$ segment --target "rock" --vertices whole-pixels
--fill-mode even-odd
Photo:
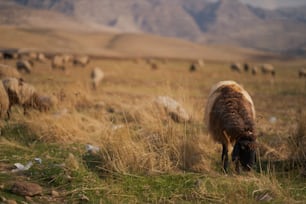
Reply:
[[[60,195],[57,191],[53,190],[51,192],[52,197],[59,197]]]
[[[37,195],[41,195],[43,190],[41,186],[37,184],[23,181],[18,181],[13,184],[11,191],[15,194],[23,196],[29,196],[31,197]]]
[[[6,200],[6,202],[4,203],[9,204],[16,204],[18,203],[14,200]]]
[[[178,102],[171,98],[167,96],[158,96],[154,101],[157,106],[164,109],[171,118],[176,122],[186,122],[190,120],[190,116],[189,115],[186,111]]]
[[[27,196],[25,196],[25,200],[30,203],[34,202],[33,201],[31,197]]]

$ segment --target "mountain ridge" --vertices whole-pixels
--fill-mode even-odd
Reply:
[[[237,0],[222,0],[218,1],[200,0],[191,0],[187,2],[182,0],[117,0],[114,2],[111,0],[91,0],[90,2],[82,0],[13,0],[18,5],[37,10],[45,10],[54,11],[76,19],[81,22],[88,23],[111,28],[124,32],[132,32],[136,33],[141,32],[156,34],[162,36],[183,38],[198,43],[225,44],[236,45],[244,47],[277,52],[300,52],[306,43],[306,5],[305,8],[270,10],[255,8],[249,5],[244,4]],[[298,14],[294,13],[298,10]]]

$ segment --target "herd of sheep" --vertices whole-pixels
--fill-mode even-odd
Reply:
[[[227,173],[228,167],[228,148],[230,144],[233,144],[232,160],[236,163],[236,170],[239,171],[239,166],[242,166],[244,170],[250,170],[255,162],[256,135],[255,132],[255,108],[251,97],[243,87],[233,81],[221,81],[212,87],[206,105],[205,116],[206,124],[209,133],[216,142],[222,144],[222,156],[223,168]],[[54,105],[51,97],[40,93],[30,84],[26,82],[22,79],[21,74],[28,74],[32,72],[32,68],[35,60],[43,62],[51,60],[51,68],[65,70],[69,63],[75,66],[85,67],[90,61],[89,56],[74,57],[71,55],[60,55],[46,56],[42,53],[34,53],[32,52],[19,54],[13,53],[1,53],[1,58],[6,59],[16,59],[16,70],[6,65],[0,65],[0,76],[1,80],[0,87],[0,93],[1,97],[0,104],[0,117],[10,119],[10,113],[12,105],[18,105],[22,107],[26,115],[28,108],[33,108],[42,111],[47,111]],[[156,103],[164,107],[174,121],[180,122],[189,120],[189,116],[180,106],[176,101],[168,97],[160,97],[156,99]],[[104,77],[104,72],[97,67],[92,69],[90,76],[93,89],[96,89]],[[231,70],[239,72],[248,71],[255,75],[258,71],[258,66],[251,67],[247,64],[242,65],[238,63],[230,65]],[[262,74],[269,74],[274,77],[275,75],[275,70],[273,66],[269,64],[264,64],[260,66]],[[198,66],[204,66],[204,61],[198,61],[191,64],[189,71],[195,72]],[[299,72],[299,77],[306,77],[306,70],[302,68]],[[152,63],[152,69],[157,69],[156,64]],[[179,110],[179,114],[175,115],[176,110]],[[178,115],[183,115],[183,117],[178,117]]]
[[[20,105],[24,110],[24,114],[27,114],[27,109],[31,107],[40,111],[46,111],[50,109],[53,104],[52,97],[38,93],[32,85],[24,81],[22,77],[23,74],[30,74],[33,69],[34,63],[39,62],[45,63],[50,60],[52,69],[58,69],[65,70],[68,65],[84,67],[88,65],[90,61],[89,56],[76,56],[65,54],[58,54],[50,56],[46,56],[44,53],[36,52],[20,52],[15,50],[6,51],[0,52],[0,60],[16,60],[16,68],[10,66],[5,64],[0,64],[0,77],[1,81],[0,90],[1,99],[0,103],[1,109],[0,115],[3,119],[5,116],[8,120],[10,117],[11,107],[14,105]],[[90,76],[93,89],[95,90],[104,77],[104,72],[98,67],[94,67]]]
[[[258,66],[258,65],[251,66],[251,65],[247,63],[243,64],[239,63],[234,63],[230,65],[230,69],[235,72],[242,73],[243,71],[245,72],[249,72],[249,70],[252,74],[253,75],[257,75],[261,70],[262,74],[271,75],[273,78],[276,74],[274,66],[270,64],[263,64]]]

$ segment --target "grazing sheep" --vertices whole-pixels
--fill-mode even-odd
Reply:
[[[255,127],[255,110],[253,102],[249,95],[240,85],[233,81],[222,81],[213,86],[208,98],[205,114],[205,120],[209,133],[213,140],[221,144],[222,144],[222,160],[224,169],[227,173],[228,165],[228,148],[229,144],[234,144],[234,148],[232,154],[232,159],[236,164],[236,170],[239,171],[239,162],[245,170],[250,170],[255,162],[255,155],[256,137],[254,131]]]
[[[235,64],[231,64],[230,69],[231,67],[231,70],[235,72],[240,72],[238,73],[242,72],[243,68],[242,70],[242,65],[238,63],[233,63]]]
[[[67,54],[62,56],[63,58],[64,63],[67,64],[72,62],[73,60],[73,56],[71,55],[70,55]]]
[[[9,119],[10,117],[11,107],[14,105],[19,104],[20,102],[19,98],[20,92],[21,87],[23,83],[23,81],[20,77],[20,79],[14,78],[6,78],[1,80],[5,89],[7,93],[9,100],[9,106],[7,111],[7,115]]]
[[[51,98],[51,97],[38,94],[39,93],[34,92],[30,98],[29,96],[29,99],[25,101],[22,105],[24,109],[24,114],[27,114],[27,110],[25,109],[32,108],[39,110],[41,112],[45,112],[49,111],[52,106],[53,106],[53,102]]]
[[[9,65],[0,64],[0,79],[8,77],[20,78],[21,76],[19,72],[18,72],[16,68],[8,66]]]
[[[16,62],[16,67],[18,71],[23,72],[29,74],[30,74],[32,70],[33,62],[30,60],[20,60]]]
[[[7,114],[9,106],[9,99],[6,91],[2,82],[0,84],[0,118],[4,118]]]
[[[52,99],[47,96],[43,96],[37,93],[35,89],[31,84],[25,83],[22,79],[10,78],[1,79],[9,99],[9,105],[7,113],[8,117],[9,118],[10,118],[11,108],[13,105],[19,105],[23,107],[24,113],[25,114],[27,114],[27,109],[29,108],[33,108],[38,110],[42,112],[43,111],[47,111],[52,105],[52,101],[50,100]]]
[[[158,65],[156,63],[152,62],[151,65],[151,69],[153,70],[157,70],[158,69]]]
[[[258,67],[257,66],[253,66],[251,70],[252,75],[256,75],[258,72]]]
[[[17,59],[19,56],[18,51],[14,49],[12,50],[6,50],[2,51],[3,57],[5,59]]]
[[[38,53],[34,52],[29,52],[28,54],[27,52],[28,59],[35,60],[37,60],[38,56]]]
[[[99,86],[99,83],[103,80],[104,76],[104,74],[102,70],[98,67],[95,67],[92,71],[90,76],[91,78],[92,83],[94,91],[95,89],[96,91],[98,84]]]
[[[247,72],[249,71],[249,67],[250,67],[248,63],[245,63],[244,66],[244,71]]]
[[[201,67],[204,67],[205,64],[203,60],[202,59],[198,59],[197,61],[197,65]]]
[[[196,65],[193,63],[190,65],[189,71],[191,72],[195,72],[197,69]]]
[[[47,59],[44,53],[38,53],[37,56],[37,60],[41,62],[46,62],[47,60]]]
[[[275,76],[275,70],[273,66],[274,65],[268,64],[264,64],[261,66],[261,70],[263,74],[272,74],[270,75]]]
[[[88,56],[82,56],[80,57],[75,57],[73,61],[73,64],[76,66],[80,66],[84,67],[88,64],[89,64],[90,61]]]
[[[52,60],[52,68],[54,69],[58,68],[64,70],[66,69],[65,64],[64,58],[62,56],[56,55],[55,55]]]
[[[301,68],[298,72],[299,77],[301,78],[305,77],[306,79],[306,69],[305,68]]]

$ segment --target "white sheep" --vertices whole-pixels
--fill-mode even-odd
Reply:
[[[52,102],[50,97],[46,96],[43,96],[37,93],[36,89],[31,85],[27,83],[25,83],[22,79],[10,78],[1,79],[9,99],[9,105],[7,113],[9,119],[10,117],[11,107],[14,105],[18,105],[22,106],[24,110],[24,114],[27,114],[27,109],[30,108],[38,109],[40,111],[47,111],[52,106]]]
[[[15,67],[11,67],[7,65],[1,64],[0,65],[0,79],[8,77],[20,78],[21,76],[20,74]]]
[[[65,68],[65,61],[63,57],[64,56],[56,55],[55,55],[52,60],[52,63],[51,64],[53,69],[59,68],[60,69],[65,70],[66,66]]]
[[[273,65],[269,64],[264,64],[261,66],[261,70],[263,74],[272,74],[270,75],[275,76],[276,72],[275,74],[275,69]]]
[[[47,60],[47,59],[44,53],[38,53],[37,56],[37,60],[41,62],[46,62]]]
[[[2,82],[0,84],[0,118],[4,118],[7,114],[7,113],[9,106],[9,99],[6,91]]]
[[[80,57],[75,57],[73,61],[74,65],[76,66],[80,66],[84,67],[88,64],[89,64],[90,61],[89,56],[78,56]]]
[[[252,75],[257,75],[258,71],[258,67],[257,66],[253,66],[251,70]]]
[[[95,67],[92,71],[90,76],[93,87],[93,89],[95,89],[96,90],[99,84],[103,80],[104,76],[104,73],[99,67]]]

